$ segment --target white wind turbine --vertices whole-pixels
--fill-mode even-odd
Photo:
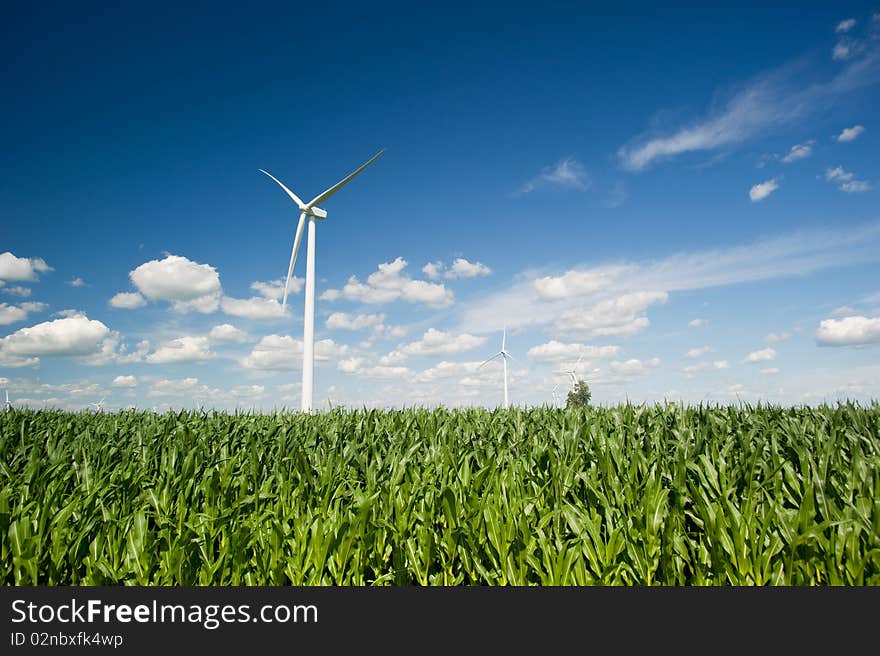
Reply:
[[[576,373],[576,369],[581,362],[584,355],[581,355],[571,369],[561,369],[556,371],[556,373],[563,373],[567,374],[571,377],[573,386],[576,386],[578,381]]]
[[[508,408],[509,404],[508,395],[508,359],[512,359],[512,357],[506,349],[506,327],[503,333],[501,350],[480,364],[478,370],[496,358],[500,356],[503,362],[503,369],[504,377],[503,381],[504,401],[504,408]]]
[[[559,401],[558,389],[559,385],[557,384],[553,386],[552,392],[552,396],[554,403],[554,405],[558,405]]]
[[[302,381],[302,392],[301,411],[308,412],[312,409],[314,352],[315,268],[315,220],[325,220],[328,213],[317,205],[326,201],[384,153],[384,148],[355,171],[307,203],[303,202],[297,195],[264,169],[259,170],[276,182],[297,205],[301,212],[295,235],[288,271],[283,293],[282,308],[286,307],[288,289],[301,240],[306,216],[309,220],[308,229],[306,273],[305,284]]]
[[[5,390],[5,404],[4,409],[8,411],[12,409],[12,405],[9,400],[9,395],[8,390],[9,389]]]
[[[104,403],[105,401],[105,397],[103,397],[99,402],[95,402],[88,404],[95,407],[97,413],[98,412],[103,412]]]

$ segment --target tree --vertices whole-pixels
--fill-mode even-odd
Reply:
[[[582,380],[578,380],[571,391],[569,391],[566,401],[566,407],[584,407],[588,406],[591,398],[591,393],[588,384]]]

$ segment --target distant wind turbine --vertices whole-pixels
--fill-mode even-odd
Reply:
[[[10,410],[12,409],[12,405],[9,400],[9,395],[8,390],[9,389],[5,390],[5,405],[4,409],[6,410]]]
[[[282,308],[285,308],[288,290],[303,232],[306,216],[309,220],[308,229],[307,255],[305,288],[301,411],[310,412],[312,407],[314,354],[315,270],[315,220],[326,220],[327,212],[316,205],[326,201],[384,153],[384,148],[355,171],[311,200],[306,204],[280,181],[265,170],[259,170],[276,182],[297,205],[301,213],[296,231],[282,299]]]
[[[512,359],[512,357],[506,349],[506,327],[503,333],[501,350],[479,365],[478,370],[499,356],[501,356],[503,363],[503,369],[504,377],[503,381],[504,401],[504,408],[508,408],[509,404],[508,393],[508,359]]]
[[[583,355],[581,355],[571,369],[561,369],[556,371],[556,373],[563,373],[567,374],[571,377],[573,386],[576,386],[578,381],[576,373],[576,370],[581,361],[582,361]]]
[[[98,402],[94,402],[89,404],[89,405],[94,406],[97,412],[103,412],[104,403],[105,401],[105,397],[104,397]]]
[[[555,384],[552,390],[552,395],[554,403],[556,406],[559,402],[558,388],[558,384]]]

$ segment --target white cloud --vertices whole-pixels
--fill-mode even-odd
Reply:
[[[849,193],[858,193],[866,191],[870,189],[870,185],[866,181],[855,180],[839,184],[839,190]]]
[[[358,376],[364,378],[378,380],[396,380],[407,379],[412,375],[412,371],[408,367],[394,366],[375,366],[364,368],[357,371]]]
[[[251,283],[250,289],[256,292],[265,298],[281,301],[283,297],[285,279],[281,278],[276,280],[267,282],[257,281]],[[304,288],[304,278],[300,278],[293,276],[290,281],[288,289],[288,295],[297,294]]]
[[[764,349],[750,352],[742,362],[750,363],[754,363],[768,361],[775,359],[777,352],[771,347],[769,347]]]
[[[32,293],[30,288],[19,286],[13,286],[9,287],[4,287],[3,292],[7,294],[18,296],[24,298],[29,297]]]
[[[816,334],[817,343],[822,346],[837,346],[866,345],[880,342],[880,317],[851,316],[840,319],[830,319],[821,321]]]
[[[865,130],[864,126],[860,125],[856,125],[852,127],[843,129],[836,139],[839,142],[849,142],[853,141],[861,135]]]
[[[241,385],[233,387],[230,391],[230,393],[233,397],[240,398],[253,398],[262,396],[265,392],[265,386],[259,385]]]
[[[608,287],[630,269],[629,267],[617,266],[607,266],[584,271],[570,270],[560,276],[546,276],[533,281],[534,287],[540,298],[550,300],[593,294]]]
[[[208,334],[209,339],[216,342],[226,342],[243,343],[249,341],[249,335],[244,331],[228,323],[224,323],[212,327]]]
[[[525,356],[534,360],[555,362],[567,360],[574,361],[581,357],[592,359],[597,359],[614,357],[620,354],[621,348],[615,345],[597,346],[578,343],[564,343],[554,340],[530,348]]]
[[[836,61],[843,61],[849,59],[851,52],[851,43],[842,40],[835,45],[832,50],[832,58]]]
[[[467,362],[455,362],[441,361],[441,362],[419,373],[416,379],[419,382],[432,382],[440,380],[459,377],[476,372],[481,364],[479,361]]]
[[[382,358],[381,365],[398,364],[413,356],[426,356],[459,353],[473,349],[485,343],[487,338],[472,335],[467,333],[456,334],[431,328],[423,334],[422,339],[398,346],[393,352]]]
[[[176,311],[185,312],[192,310],[202,313],[211,313],[217,309],[221,292],[219,275],[214,267],[192,261],[182,256],[168,255],[163,259],[146,262],[130,272],[129,277],[139,292],[149,300],[169,301]]]
[[[356,373],[361,369],[365,359],[361,357],[352,357],[339,360],[337,363],[337,368],[340,372],[351,374]]]
[[[252,297],[248,299],[240,299],[224,296],[220,302],[222,311],[227,315],[259,320],[266,319],[276,319],[285,316],[286,309],[283,308],[280,302],[274,299],[263,297]]]
[[[708,324],[708,320],[700,318],[695,318],[688,323],[689,326],[695,328],[699,328],[704,326]]]
[[[0,340],[0,362],[8,366],[33,366],[39,364],[39,356],[86,356],[100,352],[105,338],[110,337],[110,329],[100,321],[90,320],[83,315],[40,323],[30,327],[22,328]]]
[[[325,324],[328,329],[355,331],[367,329],[373,329],[383,326],[385,314],[360,314],[356,315],[340,312],[335,312],[328,317]]]
[[[752,202],[757,202],[763,200],[780,187],[775,179],[772,179],[752,186],[749,192],[749,197]]]
[[[730,247],[672,254],[661,259],[573,270],[579,273],[593,274],[616,267],[622,271],[589,298],[594,303],[642,289],[662,290],[668,293],[709,288],[793,276],[803,276],[820,270],[880,260],[880,221],[849,228],[842,226],[826,229],[804,230],[786,235]],[[540,278],[537,272],[526,270],[512,286],[468,300],[462,308],[459,330],[480,333],[490,332],[505,324],[511,329],[550,324],[582,300],[568,297],[563,293],[555,294],[556,298],[547,298],[539,294],[535,282]],[[545,278],[551,282],[561,276]]]
[[[137,380],[135,376],[131,375],[120,375],[115,377],[112,383],[113,387],[128,388],[133,388],[137,386]]]
[[[202,336],[184,336],[164,342],[152,353],[145,358],[146,362],[153,364],[161,364],[191,362],[201,362],[213,359],[216,355],[210,351],[209,338]]]
[[[394,261],[378,264],[378,270],[368,276],[366,283],[361,283],[356,276],[351,276],[348,281],[341,290],[327,290],[321,296],[322,300],[335,300],[340,297],[350,301],[372,304],[381,304],[401,300],[411,303],[420,303],[437,308],[445,307],[451,305],[454,299],[454,294],[442,284],[412,279],[402,273],[408,262],[399,256]]]
[[[126,309],[134,309],[142,307],[147,303],[145,299],[139,292],[120,292],[113,296],[109,301],[109,305],[115,308]]]
[[[44,273],[54,270],[41,258],[20,258],[8,251],[0,254],[0,279],[7,281],[37,281],[37,273]]]
[[[812,154],[812,149],[814,144],[814,140],[810,140],[810,141],[792,146],[790,151],[780,160],[785,163],[790,163],[807,158]]]
[[[854,174],[846,171],[842,166],[836,166],[838,167],[826,169],[825,176],[826,181],[831,181],[842,182],[851,180],[854,176]]]
[[[449,269],[443,276],[448,279],[470,278],[482,276],[487,276],[491,274],[491,269],[482,263],[477,261],[472,263],[463,258],[456,258]]]
[[[255,346],[249,355],[240,360],[242,366],[249,369],[266,370],[292,370],[301,368],[303,349],[302,341],[289,336],[273,334],[263,337]],[[336,344],[332,339],[323,339],[315,342],[315,362],[323,362],[332,359],[337,360],[348,355],[348,346]]]
[[[713,362],[713,366],[717,369],[725,369],[729,368],[729,364],[728,361],[724,360],[718,360],[720,361],[715,361]]]
[[[193,377],[189,377],[182,379],[165,379],[157,381],[152,384],[148,393],[149,397],[176,397],[185,396],[189,398],[196,397],[205,397],[218,390],[212,390],[205,385],[199,385],[198,379]]]
[[[85,286],[85,282],[81,277],[76,277],[67,282],[68,286],[69,285],[76,288]]]
[[[835,33],[843,33],[847,32],[853,28],[856,24],[856,19],[851,18],[840,21],[837,25],[835,29]]]
[[[525,194],[542,188],[565,189],[584,191],[590,188],[591,182],[587,173],[583,166],[573,158],[569,157],[561,160],[554,165],[543,169],[541,173],[521,186],[518,193]]]
[[[854,59],[830,79],[818,80],[812,72],[806,70],[802,60],[762,74],[743,86],[724,103],[714,103],[721,108],[706,117],[667,135],[648,134],[635,138],[619,149],[618,156],[624,169],[639,171],[656,162],[669,159],[684,153],[705,151],[732,146],[767,132],[776,127],[788,125],[827,106],[840,96],[873,83],[880,77],[876,54],[872,51],[864,57]]]
[[[667,292],[654,292],[642,291],[622,295],[615,298],[604,300],[592,305],[564,311],[555,322],[556,329],[562,333],[570,334],[574,333],[592,336],[632,336],[642,331],[649,326],[650,322],[644,313],[650,305],[667,302],[668,296]]]
[[[709,368],[710,364],[707,362],[701,362],[695,364],[684,367],[683,372],[688,376],[686,377],[691,378],[696,375],[696,374]]]
[[[691,358],[698,358],[708,353],[712,352],[712,348],[708,346],[703,346],[689,349],[686,353],[686,357]]]
[[[764,337],[764,341],[768,343],[777,343],[786,341],[792,337],[792,333],[788,332],[782,332],[778,333],[769,333]]]
[[[42,311],[48,307],[45,303],[33,302],[24,302],[17,306],[4,303],[0,303],[0,325],[6,325],[17,322],[26,320],[29,314]]]
[[[444,266],[442,262],[438,261],[436,262],[430,262],[425,265],[422,270],[429,279],[434,280],[438,279]]]

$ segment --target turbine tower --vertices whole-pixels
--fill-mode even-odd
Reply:
[[[504,402],[504,408],[508,408],[509,404],[508,393],[508,359],[512,359],[512,357],[506,349],[506,327],[503,333],[501,350],[479,365],[478,370],[499,356],[503,359],[503,370],[504,376],[503,380]]]
[[[305,203],[280,181],[265,170],[259,170],[276,182],[298,206],[300,213],[283,293],[282,308],[285,308],[289,285],[302,237],[306,217],[308,217],[308,233],[305,287],[302,380],[302,392],[301,411],[310,413],[312,406],[314,372],[314,323],[315,301],[315,221],[326,219],[328,213],[317,205],[326,201],[384,153],[384,148],[355,171],[307,203]]]
[[[8,390],[9,389],[5,390],[5,403],[4,410],[11,410],[12,406],[9,400],[9,397]]]

